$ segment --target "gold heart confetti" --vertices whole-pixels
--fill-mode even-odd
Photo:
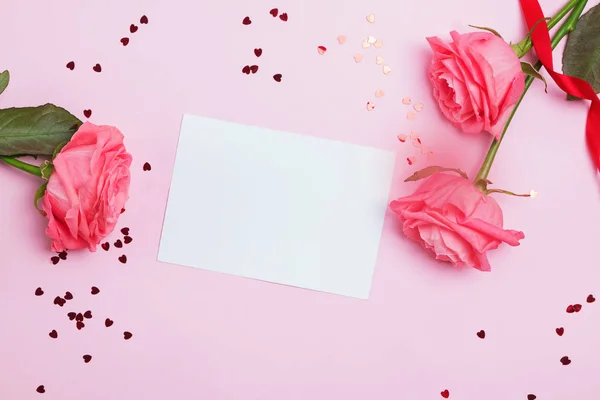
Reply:
[[[370,23],[374,23],[375,19],[375,18],[374,14],[370,14],[366,16],[366,20]]]
[[[383,68],[383,72],[385,75],[389,74],[392,70],[390,66],[384,65]]]
[[[383,57],[377,56],[376,59],[376,64],[379,65],[383,64],[385,60],[384,59]]]

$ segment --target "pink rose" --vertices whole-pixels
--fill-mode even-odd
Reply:
[[[495,200],[481,192],[467,179],[441,172],[433,175],[426,179],[413,195],[400,198],[391,202],[390,207],[402,219],[404,235],[419,243],[439,260],[451,262],[456,267],[468,266],[484,271],[492,270],[486,255],[487,251],[495,249],[503,242],[513,246],[519,245],[519,240],[525,238],[522,232],[503,229],[503,215],[500,207]]]
[[[122,133],[112,126],[98,126],[87,122],[82,125],[69,142],[54,159],[54,171],[50,177],[42,203],[42,208],[49,220],[46,234],[52,241],[52,250],[56,252],[84,248],[94,251],[101,240],[113,231],[127,199],[130,183],[130,166],[133,159],[124,146]]]
[[[525,75],[522,71],[520,60],[510,46],[500,38],[489,32],[476,32],[463,34],[453,31],[451,35],[453,42],[447,44],[438,37],[427,38],[434,55],[429,70],[429,77],[433,86],[433,94],[446,118],[454,125],[466,133],[476,134],[486,130],[499,140],[508,117],[524,90]]]

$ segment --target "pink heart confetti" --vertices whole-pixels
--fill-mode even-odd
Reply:
[[[381,40],[377,39],[373,44],[375,48],[381,48],[383,46],[383,42]]]
[[[399,134],[397,137],[398,140],[402,143],[406,142],[407,138],[407,135],[405,134]]]
[[[413,120],[415,119],[417,115],[414,113],[409,111],[407,114],[407,119],[409,120]]]
[[[377,89],[375,93],[376,98],[377,97],[381,97],[384,96],[384,91],[381,89]]]
[[[355,62],[358,63],[362,61],[363,57],[363,55],[361,54],[357,54],[353,56]]]
[[[339,44],[343,44],[347,41],[347,37],[344,35],[339,35],[337,38],[337,40]]]
[[[424,105],[422,103],[418,103],[413,106],[413,107],[415,111],[420,112],[423,110]]]
[[[386,65],[384,65],[382,70],[385,75],[388,75],[392,71],[391,67],[390,67]]]
[[[410,105],[412,101],[411,102],[411,97],[409,96],[407,96],[402,99],[402,103],[405,105]]]
[[[369,101],[366,105],[367,111],[371,111],[375,109],[375,104],[373,104],[373,103]]]
[[[317,49],[319,54],[321,55],[325,54],[325,53],[327,50],[328,49],[324,46],[318,46]]]
[[[372,45],[366,40],[365,39],[362,43],[362,48],[368,48]]]

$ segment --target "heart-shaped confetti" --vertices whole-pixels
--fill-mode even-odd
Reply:
[[[74,70],[75,67],[75,63],[72,61],[71,61],[66,64],[66,68],[71,69],[69,70]]]
[[[443,398],[448,399],[450,395],[449,391],[446,389],[447,390],[443,390],[440,394]]]
[[[534,394],[528,394],[527,396],[527,400],[536,400],[537,396]]]
[[[83,329],[85,326],[85,324],[81,321],[77,321],[76,324],[76,328],[79,330]]]
[[[143,15],[140,19],[140,24],[148,24],[149,21],[147,16],[145,15]]]
[[[556,328],[556,332],[558,336],[562,336],[564,333],[564,328],[562,327],[558,328]]]
[[[60,260],[61,259],[57,256],[53,256],[52,258],[51,256],[51,261],[54,265],[58,264],[58,263]]]
[[[565,365],[565,366],[570,364],[571,362],[571,361],[568,356],[565,356],[561,358],[560,361],[563,364],[561,365]]]
[[[262,48],[255,48],[254,51],[254,53],[256,57],[260,57],[261,56],[263,51]]]
[[[282,74],[275,74],[274,76],[273,74],[273,79],[277,82],[281,82],[282,80]]]
[[[66,300],[65,300],[59,296],[55,297],[53,304],[57,305],[61,307],[63,307],[66,302]]]
[[[74,298],[71,292],[67,291],[64,296],[64,299],[67,300],[72,300]]]
[[[127,262],[127,256],[125,255],[123,255],[118,258],[118,259],[122,264],[126,264]]]
[[[383,57],[377,56],[376,59],[376,64],[379,65],[383,64],[385,60],[384,59]]]
[[[574,312],[578,313],[582,309],[582,305],[580,304],[574,304],[573,307]]]
[[[414,147],[421,147],[422,141],[421,143],[421,139],[417,138],[417,139],[412,140],[412,143]]]
[[[407,96],[402,99],[402,103],[405,105],[410,105],[412,101],[411,98],[412,97]]]
[[[376,98],[377,97],[381,97],[384,96],[385,93],[384,92],[382,89],[377,89],[375,93]]]
[[[93,68],[94,71],[98,73],[100,73],[102,70],[102,68],[100,64],[96,64]]]
[[[371,111],[375,109],[375,104],[369,101],[366,105],[367,111]]]
[[[254,65],[250,66],[250,72],[253,74],[257,73],[259,69],[259,66],[257,65]]]
[[[137,32],[138,28],[135,24],[131,24],[130,27],[130,33],[134,33]]]
[[[573,305],[569,305],[566,309],[566,312],[569,313],[574,313],[575,311]]]
[[[591,303],[595,302],[595,298],[591,293],[589,296],[588,294],[586,301],[587,303]]]
[[[44,385],[41,385],[36,388],[36,392],[37,392],[41,394],[45,393],[45,389]]]
[[[35,295],[37,296],[41,296],[45,293],[44,292],[41,287],[38,287],[35,292]]]
[[[242,20],[243,25],[250,25],[252,22],[250,18],[251,17],[246,16],[243,20],[243,22]]]
[[[247,65],[242,68],[242,73],[249,75],[250,73],[250,67],[251,66]]]
[[[327,50],[328,49],[324,46],[318,46],[317,49],[319,54],[321,55],[325,54],[325,53]]]
[[[415,111],[420,112],[423,110],[424,105],[422,103],[418,103],[413,106],[413,107]]]
[[[106,318],[105,321],[105,327],[111,327],[114,323],[115,322],[108,318]]]
[[[391,73],[392,69],[388,65],[384,65],[382,69],[383,73],[386,75],[390,73]]]
[[[100,291],[97,287],[93,286],[92,288],[91,286],[91,293],[92,295],[96,295],[100,293]]]
[[[92,360],[92,356],[87,354],[83,356],[84,363],[88,363]]]
[[[123,244],[121,240],[119,239],[112,245],[116,248],[122,248],[123,246]]]
[[[50,337],[54,339],[57,339],[58,335],[58,332],[56,330],[52,330],[49,334]]]
[[[87,109],[83,111],[83,113],[86,118],[90,118],[92,114],[92,110],[88,109]]]
[[[379,39],[377,39],[373,45],[375,48],[379,48],[383,47],[383,42]]]
[[[373,36],[368,36],[366,40],[370,45],[372,45],[378,40]]]
[[[66,260],[68,255],[67,252],[63,251],[63,252],[58,253],[59,258],[62,260]]]
[[[374,14],[370,14],[366,16],[366,20],[370,23],[374,23],[375,19],[375,18]]]
[[[279,16],[280,20],[281,20],[285,22],[288,21],[288,15],[287,13],[283,13]]]
[[[129,43],[130,39],[128,37],[124,37],[120,39],[120,41],[123,46],[127,46]]]
[[[407,160],[408,165],[412,165],[416,162],[416,158],[414,157],[408,157]]]
[[[152,168],[150,163],[146,162],[145,162],[143,166],[143,171],[151,171]],[[249,66],[248,68],[250,68]]]
[[[125,244],[129,244],[133,241],[132,237],[128,236],[125,236],[123,240]]]
[[[124,339],[127,340],[128,340],[133,336],[131,332],[126,331],[122,334],[124,335]]]
[[[486,335],[486,334],[484,330],[479,330],[481,331],[477,332],[477,337],[481,338],[479,339],[484,339]]]
[[[83,315],[84,318],[86,319],[90,319],[94,316],[92,316],[92,312],[89,310],[87,310]]]
[[[372,45],[365,39],[362,43],[361,45],[363,49],[364,47],[365,49],[370,47]]]
[[[106,242],[102,244],[101,247],[103,250],[108,251],[110,248],[110,244],[107,242]]]
[[[337,38],[337,42],[340,44],[344,44],[347,40],[347,37],[344,35],[339,35]]]
[[[407,118],[408,120],[412,120],[416,119],[416,114],[412,112],[408,112],[407,114]]]
[[[82,313],[77,313],[76,316],[75,320],[79,322],[83,321],[84,318]]]
[[[273,17],[277,17],[279,10],[276,8],[274,8],[269,11],[269,12]]]
[[[126,236],[129,235],[130,232],[130,228],[126,227],[123,227],[120,231],[122,234]]]
[[[361,54],[355,54],[353,57],[355,62],[358,63],[362,61],[363,57],[363,55]]]
[[[68,317],[70,321],[75,320],[77,313],[73,312],[70,312],[68,313],[67,314]]]
[[[397,137],[398,140],[402,143],[406,142],[407,138],[407,135],[405,134],[399,134]]]

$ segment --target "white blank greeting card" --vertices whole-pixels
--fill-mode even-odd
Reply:
[[[159,252],[160,261],[364,299],[368,298],[386,210],[395,157],[391,152],[345,143],[189,115],[184,115]]]

